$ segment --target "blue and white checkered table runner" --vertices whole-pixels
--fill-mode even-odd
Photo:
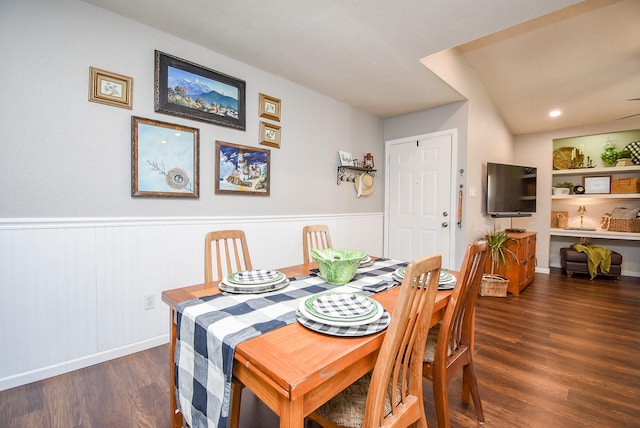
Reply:
[[[232,368],[235,346],[244,341],[289,324],[296,322],[295,312],[301,301],[314,294],[326,291],[360,292],[364,295],[371,295],[361,287],[394,282],[390,274],[398,268],[408,264],[397,260],[378,259],[371,266],[359,269],[352,281],[344,286],[329,285],[318,275],[307,275],[291,278],[289,286],[282,290],[260,294],[239,294],[221,293],[180,303],[177,307],[177,336],[175,352],[175,383],[178,406],[186,422],[192,427],[227,427],[230,407]]]

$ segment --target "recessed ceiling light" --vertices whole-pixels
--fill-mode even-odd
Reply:
[[[549,112],[549,116],[552,117],[557,117],[561,115],[563,113],[559,110],[553,110]]]

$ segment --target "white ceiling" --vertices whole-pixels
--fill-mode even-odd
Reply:
[[[300,84],[384,118],[418,111],[462,100],[461,96],[418,62],[421,58],[443,50],[458,47],[480,78],[513,133],[520,134],[609,121],[640,112],[640,101],[626,101],[640,96],[640,0],[447,0],[276,0],[189,0],[83,0],[89,3],[145,24]],[[546,115],[551,108],[561,108],[565,114],[552,121]],[[223,72],[213,64],[205,65]]]

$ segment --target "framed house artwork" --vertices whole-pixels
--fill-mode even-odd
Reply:
[[[242,130],[246,130],[246,105],[245,100],[246,82],[219,72],[155,50],[155,111],[172,115],[201,121],[218,125]]]
[[[89,90],[89,101],[105,104],[128,109],[132,109],[133,78],[92,67],[90,67]]]
[[[215,180],[215,194],[232,194],[262,196],[270,196],[270,150],[260,148],[241,145],[220,141],[216,141],[215,156],[216,173]]]
[[[199,129],[132,116],[132,186],[131,193],[133,197],[154,197],[199,198]]]

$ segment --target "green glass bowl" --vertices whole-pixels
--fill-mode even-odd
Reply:
[[[342,249],[335,249],[330,248],[326,249],[312,249],[312,257],[318,264],[321,276],[325,279],[327,283],[334,285],[342,285],[347,283],[352,280],[361,261],[366,258],[366,254],[361,251]]]

